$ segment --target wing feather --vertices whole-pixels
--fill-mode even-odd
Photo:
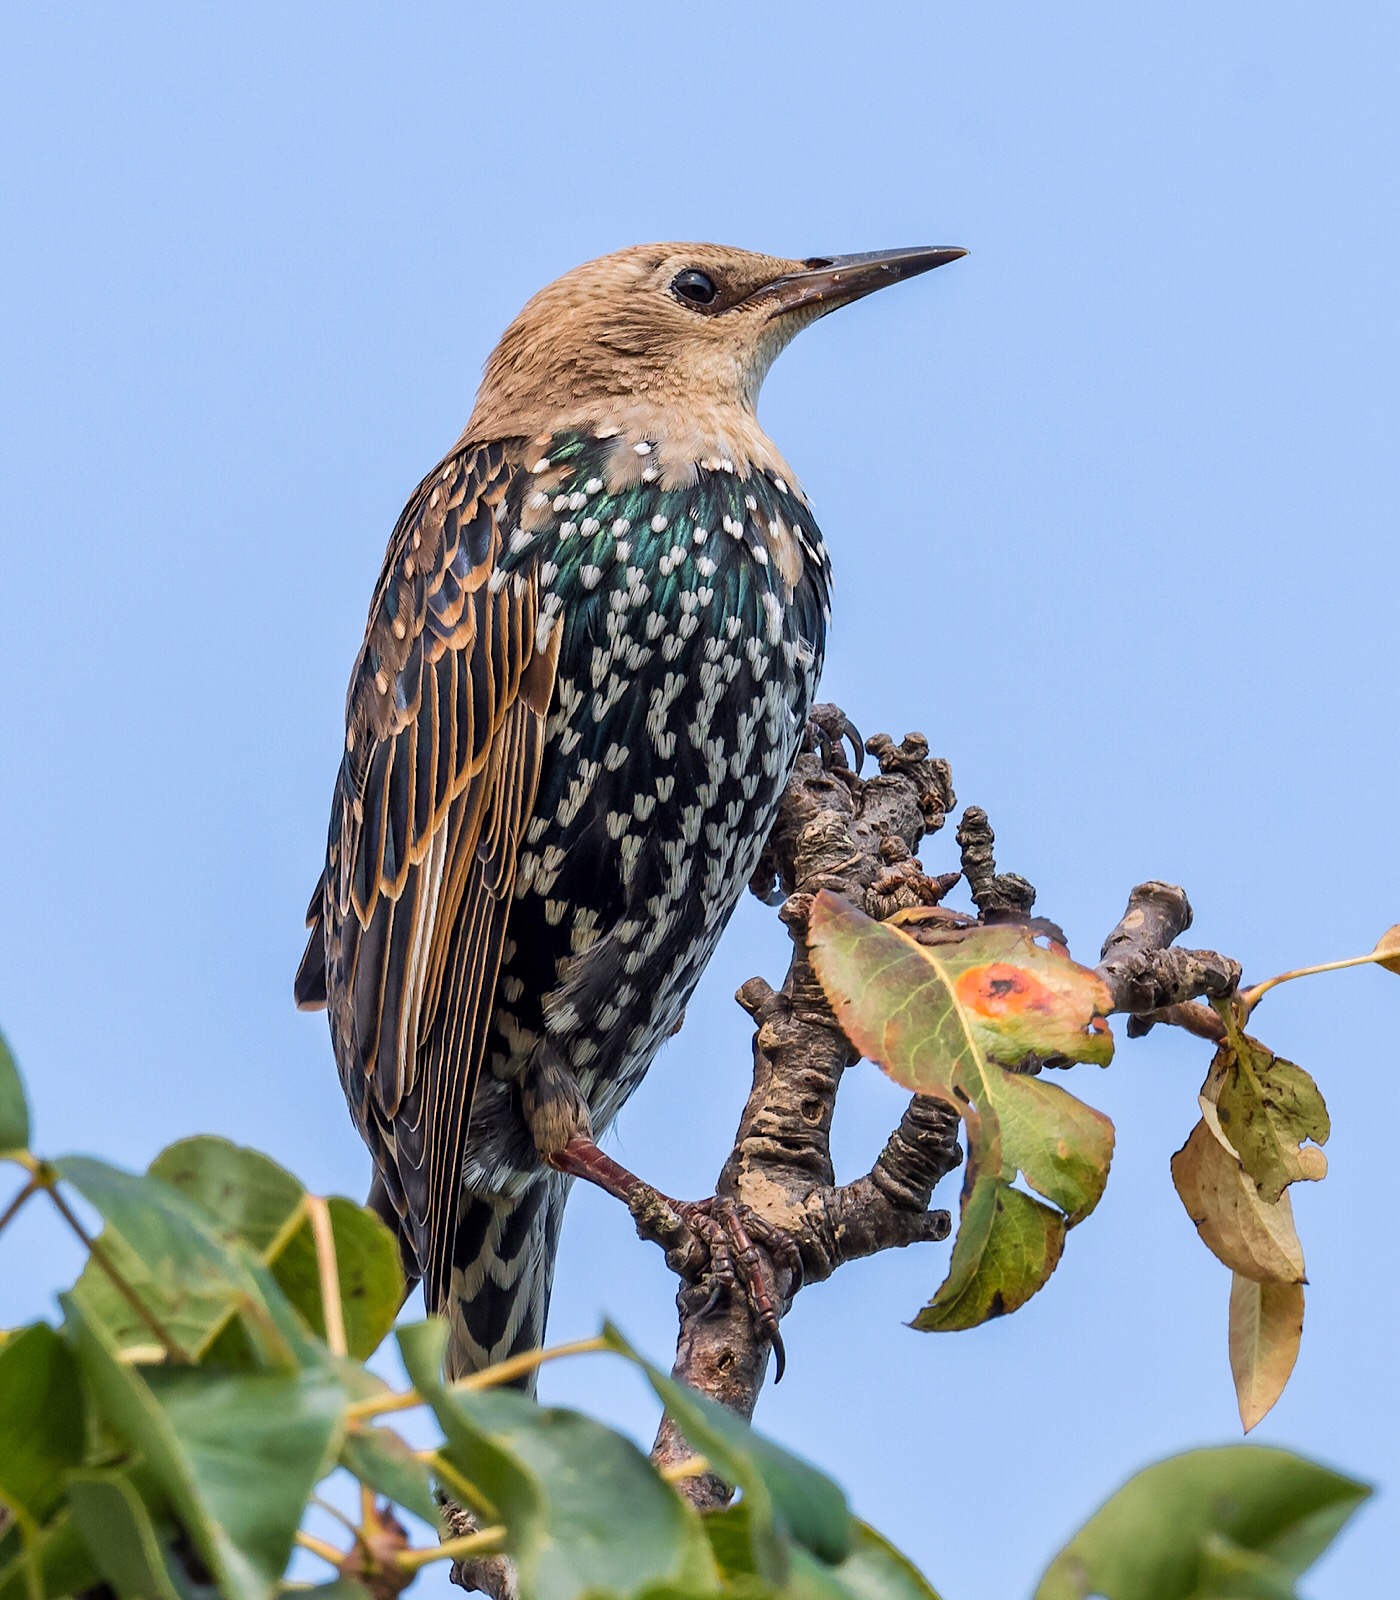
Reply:
[[[501,552],[501,505],[521,464],[519,451],[496,444],[459,450],[419,485],[390,542],[347,700],[347,739],[336,794],[321,893],[296,990],[302,1004],[327,1003],[338,1064],[353,1114],[375,1158],[380,1184],[404,1218],[406,1242],[435,1306],[448,1281],[470,1107],[492,1013],[520,840],[533,809],[559,642],[559,627],[537,640],[540,591],[534,569],[492,579]]]

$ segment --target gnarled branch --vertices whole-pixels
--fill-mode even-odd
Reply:
[[[827,888],[877,919],[911,907],[934,907],[965,876],[981,921],[1027,921],[1036,893],[1024,878],[995,871],[994,836],[984,810],[968,807],[957,831],[962,871],[930,877],[914,854],[922,838],[940,828],[955,803],[948,763],[930,758],[924,737],[875,735],[864,747],[878,762],[878,774],[864,780],[846,765],[840,741],[852,728],[837,707],[816,707],[814,750],[800,757],[754,880],[753,891],[779,909],[792,941],[789,969],[780,990],[755,977],[736,996],[754,1020],[753,1084],[715,1192],[754,1210],[796,1242],[801,1273],[770,1262],[782,1314],[803,1283],[824,1280],[845,1262],[892,1248],[948,1237],[948,1212],[929,1210],[934,1187],[961,1162],[956,1112],[935,1098],[915,1095],[868,1174],[848,1184],[835,1184],[830,1151],[831,1125],[842,1075],[857,1058],[828,1006],[808,956],[807,925],[814,894]],[[1192,998],[1230,994],[1239,980],[1239,964],[1208,951],[1176,950],[1172,943],[1191,923],[1190,905],[1181,889],[1154,881],[1133,889],[1124,916],[1105,942],[1099,972],[1113,998],[1113,1010],[1131,1013],[1130,1035],[1161,1019],[1206,1032],[1219,1018]],[[688,1283],[677,1296],[681,1320],[674,1374],[743,1416],[750,1416],[766,1376],[768,1350],[739,1296],[714,1309],[703,1289]],[[701,1509],[724,1505],[729,1492],[717,1478],[686,1479],[682,1489]],[[692,1453],[668,1419],[658,1433],[653,1455],[663,1465]]]

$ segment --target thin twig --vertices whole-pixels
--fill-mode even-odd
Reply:
[[[57,1187],[56,1175],[49,1175],[49,1170],[36,1163],[35,1176],[61,1216],[88,1250],[91,1257],[172,1359],[183,1364],[191,1364],[192,1358],[145,1304],[138,1293],[117,1268],[99,1241],[90,1236]]]
[[[346,1552],[300,1529],[296,1533],[295,1539],[298,1545],[317,1555],[339,1570],[346,1557]]]
[[[497,1554],[504,1548],[506,1529],[499,1525],[482,1529],[474,1533],[444,1540],[437,1546],[421,1547],[399,1553],[394,1559],[394,1564],[402,1570],[415,1573],[423,1567],[440,1560],[458,1560],[484,1555]]]
[[[606,1341],[598,1336],[516,1355],[454,1382],[448,1387],[455,1390],[476,1391],[509,1383],[547,1363],[561,1358],[590,1353],[605,1352],[610,1348]]]
[[[0,1231],[3,1231],[28,1201],[43,1187],[35,1178],[31,1177],[17,1193],[0,1217]]]

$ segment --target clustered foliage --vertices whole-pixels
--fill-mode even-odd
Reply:
[[[1111,999],[1100,977],[1070,960],[1052,924],[1020,921],[977,926],[939,906],[910,908],[879,923],[826,893],[818,897],[808,936],[816,968],[834,1012],[852,1043],[904,1087],[945,1101],[963,1120],[967,1150],[960,1225],[947,1278],[913,1325],[931,1331],[961,1330],[1018,1308],[1046,1283],[1061,1257],[1067,1231],[1088,1216],[1103,1194],[1113,1150],[1114,1130],[1106,1117],[1037,1075],[1043,1068],[1112,1061],[1114,1042],[1105,1022]],[[1314,1078],[1243,1031],[1253,1011],[1272,988],[1298,977],[1371,963],[1400,973],[1399,924],[1363,956],[1289,972],[1210,1003],[1178,1006],[1162,1018],[1219,1041],[1198,1099],[1202,1118],[1170,1165],[1176,1189],[1204,1244],[1230,1270],[1229,1353],[1242,1423],[1248,1432],[1275,1404],[1294,1368],[1302,1334],[1305,1267],[1287,1190],[1293,1182],[1322,1180],[1331,1121]]]
[[[59,1298],[63,1321],[0,1333],[0,1600],[72,1595],[259,1600],[312,1585],[286,1578],[298,1545],[336,1569],[316,1593],[337,1598],[396,1595],[431,1561],[510,1558],[522,1600],[584,1600],[585,1596],[770,1600],[938,1600],[914,1566],[853,1514],[840,1487],[715,1403],[648,1364],[611,1325],[594,1340],[514,1360],[449,1386],[440,1377],[445,1328],[435,1320],[399,1324],[395,1338],[412,1388],[396,1389],[364,1365],[396,1322],[404,1291],[394,1240],[374,1216],[345,1199],[316,1197],[267,1156],[206,1136],[172,1145],[140,1177],[84,1156],[47,1161],[32,1154],[28,1105],[18,1071],[0,1041],[0,1156],[23,1173],[0,1229],[33,1197],[48,1197],[90,1252],[79,1281]],[[961,1227],[947,1280],[917,1321],[949,1331],[1016,1308],[1050,1276],[1066,1234],[1099,1200],[1113,1143],[1108,1121],[1024,1067],[1111,1056],[1100,980],[1018,927],[955,928],[947,916],[912,913],[903,929],[877,923],[828,896],[813,919],[811,939],[823,982],[852,1041],[910,1089],[946,1098],[962,1116],[969,1145]],[[1147,1469],[1115,1495],[1054,1559],[1035,1600],[1224,1600],[1245,1596],[1284,1597],[1370,1491],[1285,1451],[1237,1446],[1193,1452]],[[1291,1180],[1321,1176],[1304,1138],[1326,1137],[1325,1112],[1309,1078],[1241,1033],[1249,996],[1220,1010],[1225,1035],[1202,1097],[1203,1129],[1230,1158],[1230,1174],[1193,1178],[1202,1236],[1224,1259],[1241,1248],[1238,1192],[1247,1193],[1256,1252],[1227,1263],[1258,1292],[1257,1323],[1269,1323],[1268,1295],[1301,1260],[1267,1224]],[[575,1411],[544,1407],[507,1385],[547,1359],[597,1354],[631,1362],[684,1435],[694,1455],[662,1472],[626,1437]],[[359,1481],[361,1510],[339,1546],[306,1529],[319,1484],[339,1473]],[[716,1473],[739,1499],[702,1516],[681,1491],[687,1478]],[[441,1437],[418,1451],[384,1419],[418,1407],[432,1413]],[[426,1523],[442,1540],[413,1548],[393,1506]],[[443,1495],[471,1511],[472,1531],[444,1516]],[[103,1221],[91,1238],[74,1195]]]

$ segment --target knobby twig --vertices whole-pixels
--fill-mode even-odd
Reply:
[[[996,872],[992,831],[984,810],[967,807],[957,832],[962,871],[930,878],[914,854],[922,837],[939,829],[955,803],[947,762],[930,758],[924,736],[912,733],[899,744],[881,734],[866,743],[880,770],[864,781],[844,764],[839,740],[851,727],[837,707],[816,707],[817,749],[800,757],[752,887],[762,899],[782,901],[779,914],[793,941],[789,969],[780,990],[755,977],[736,996],[754,1019],[753,1085],[715,1192],[752,1210],[796,1243],[800,1272],[768,1259],[783,1314],[802,1284],[828,1278],[842,1263],[891,1248],[948,1237],[949,1213],[928,1209],[935,1185],[961,1162],[957,1114],[940,1100],[916,1094],[868,1174],[850,1183],[836,1185],[829,1147],[832,1118],[842,1074],[858,1058],[837,1025],[809,960],[806,936],[813,896],[826,888],[878,919],[912,907],[931,907],[930,920],[969,921],[939,906],[951,886],[965,876],[981,921],[1029,921],[1036,891],[1023,877]],[[1109,989],[1113,1010],[1131,1014],[1130,1035],[1166,1020],[1209,1035],[1220,1019],[1193,998],[1229,995],[1239,981],[1239,964],[1208,951],[1176,950],[1172,942],[1191,924],[1190,906],[1182,890],[1154,881],[1134,888],[1122,919],[1105,942],[1099,974]],[[674,1374],[739,1414],[750,1417],[767,1373],[768,1348],[738,1295],[713,1309],[704,1288],[687,1282],[679,1293],[680,1326]],[[730,1491],[716,1476],[701,1473],[678,1485],[701,1510],[724,1505]],[[652,1457],[665,1469],[692,1455],[678,1429],[666,1418],[657,1435]],[[1030,924],[1062,939],[1052,923]]]

